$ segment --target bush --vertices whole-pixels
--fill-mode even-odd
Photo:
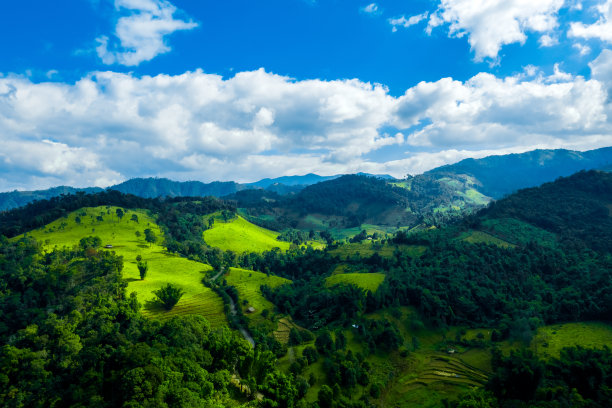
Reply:
[[[184,294],[183,290],[171,284],[167,284],[167,285],[153,292],[157,296],[158,300],[166,310],[171,310],[178,302],[183,295]]]

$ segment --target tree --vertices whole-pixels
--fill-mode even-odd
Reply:
[[[81,218],[78,216],[76,217],[75,218],[75,222],[78,224],[82,223],[81,222]]]
[[[157,296],[158,300],[166,310],[171,310],[178,302],[183,295],[184,291],[178,287],[169,283],[164,287],[152,292]]]
[[[138,261],[137,266],[142,281],[145,278],[148,270],[148,265],[146,261],[144,262]]]
[[[145,241],[151,244],[156,242],[156,236],[154,232],[150,229],[148,228],[144,230],[145,236]]]
[[[84,249],[93,248],[97,248],[101,246],[102,242],[101,238],[97,236],[88,236],[90,237],[85,237],[80,239],[79,244],[80,248]]]
[[[135,231],[135,234],[137,238],[140,238],[141,234],[142,235],[140,231],[136,230],[138,231]]]
[[[139,222],[137,214],[132,214],[131,219],[131,221],[133,221],[137,223]]]
[[[116,209],[116,213],[117,217],[121,220],[122,219],[124,215],[124,211],[120,208],[118,208]]]
[[[328,386],[326,385],[322,385],[318,393],[318,403],[320,407],[325,408],[331,408],[333,405],[334,397],[332,389]]]

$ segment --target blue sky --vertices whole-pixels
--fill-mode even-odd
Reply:
[[[59,2],[22,1],[6,4],[0,18],[0,122],[0,190],[46,188],[58,184],[106,186],[133,177],[159,176],[177,179],[254,181],[259,178],[308,173],[331,174],[362,171],[402,176],[466,158],[546,148],[588,149],[612,145],[612,0],[587,1],[571,0],[416,0],[412,1],[294,0],[228,0],[221,2],[185,0],[66,0]]]

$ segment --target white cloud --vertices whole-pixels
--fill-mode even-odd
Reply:
[[[169,52],[171,49],[165,41],[165,37],[177,31],[184,30],[191,30],[199,25],[195,22],[175,19],[174,15],[177,11],[176,6],[165,0],[115,0],[115,7],[118,12],[127,14],[119,18],[116,24],[114,36],[111,40],[108,36],[102,36],[96,39],[98,45],[96,49],[98,55],[104,64],[110,65],[115,63],[128,66],[134,66],[146,61],[150,61],[158,55]]]
[[[560,40],[556,37],[546,34],[540,37],[539,41],[538,41],[541,47],[551,47],[558,44]]]
[[[428,28],[429,33],[433,28],[449,23],[449,35],[459,38],[466,36],[477,61],[481,61],[486,58],[496,59],[503,45],[515,43],[523,44],[526,39],[526,32],[551,33],[558,25],[557,16],[559,9],[564,5],[564,0],[482,0],[478,1],[470,0],[442,0],[437,10],[430,18]]]
[[[390,19],[389,22],[392,26],[392,31],[395,32],[398,30],[398,27],[408,28],[409,27],[415,25],[424,20],[428,17],[428,12],[424,12],[424,13],[412,16],[407,19],[404,15],[398,18]]]
[[[568,37],[582,38],[587,39],[598,39],[604,42],[612,43],[612,0],[608,0],[596,6],[595,9],[599,15],[598,20],[592,24],[585,24],[582,22],[575,22],[571,23],[568,33]]]
[[[368,14],[375,15],[379,15],[381,12],[379,7],[376,3],[372,3],[362,8],[361,7],[361,11]]]
[[[581,56],[584,56],[590,54],[592,50],[591,49],[588,45],[579,43],[576,43],[572,44],[573,49],[574,48],[578,51]]]
[[[589,66],[591,70],[591,77],[603,83],[607,87],[609,94],[609,98],[612,98],[612,50],[604,49],[597,58],[590,63]]]
[[[61,184],[105,186],[130,177],[163,176],[178,179],[253,181],[260,178],[313,172],[328,174],[362,171],[403,176],[467,157],[498,153],[524,151],[534,148],[565,148],[588,149],[612,144],[612,101],[608,90],[612,88],[612,51],[606,50],[591,64],[593,74],[590,80],[563,72],[558,64],[548,76],[532,66],[519,75],[501,78],[483,72],[464,82],[446,78],[433,82],[421,82],[398,97],[392,97],[384,86],[353,80],[296,80],[259,70],[239,73],[228,79],[198,71],[176,75],[138,76],[113,72],[92,73],[73,84],[33,82],[27,77],[0,76],[0,132],[3,142],[0,158],[0,188],[45,187]],[[368,159],[369,154],[391,145],[396,153],[393,161]],[[397,153],[406,152],[400,159]]]

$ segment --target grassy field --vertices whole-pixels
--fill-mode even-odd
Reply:
[[[116,214],[117,207],[104,206],[78,210],[37,230],[27,233],[42,243],[46,251],[58,247],[77,245],[80,239],[87,236],[99,236],[103,245],[113,245],[111,250],[124,257],[123,277],[128,281],[127,293],[136,292],[139,300],[143,305],[142,315],[164,320],[176,315],[189,314],[201,314],[210,321],[214,327],[227,324],[221,299],[214,292],[203,285],[201,281],[210,266],[183,258],[167,252],[161,245],[162,233],[156,223],[144,210],[125,210],[125,214],[121,220]],[[181,287],[186,293],[172,311],[166,311],[150,301],[154,298],[153,292],[167,283],[171,283]],[[135,258],[140,256],[147,262],[149,269],[145,280],[140,280]],[[150,228],[157,237],[157,242],[150,244],[145,242],[143,230]],[[138,222],[130,220],[134,214],[138,217]],[[102,221],[98,221],[98,216],[102,216]],[[137,230],[142,236],[136,236]]]
[[[359,227],[347,228],[329,228],[329,231],[335,239],[339,240],[343,240],[354,236],[365,230],[369,236],[370,235],[377,233],[382,236],[396,232],[397,228],[393,227],[389,227],[377,225],[367,224],[363,224]]]
[[[483,221],[483,226],[496,236],[511,242],[518,244],[526,244],[532,241],[544,246],[553,247],[557,246],[557,238],[555,234],[539,228],[525,222],[519,220],[508,218],[502,219],[490,219]]]
[[[344,259],[349,258],[349,257],[358,253],[362,257],[368,257],[377,253],[384,258],[391,258],[396,249],[406,253],[406,252],[412,257],[420,257],[425,251],[427,247],[415,245],[391,245],[387,244],[383,245],[375,241],[367,240],[360,243],[348,243],[340,245],[336,248],[329,251],[331,255],[336,255]]]
[[[385,278],[385,275],[381,273],[345,273],[343,274],[336,274],[326,278],[326,286],[330,287],[342,283],[353,284],[365,290],[369,290],[374,294]]]
[[[219,248],[223,250],[231,250],[238,253],[247,252],[262,252],[276,248],[283,250],[289,249],[291,243],[277,240],[279,233],[260,227],[247,221],[239,215],[233,219],[225,222],[216,217],[212,228],[204,232],[204,240],[210,246]]]
[[[291,283],[291,281],[282,277],[272,276],[268,276],[264,273],[236,268],[230,268],[229,273],[225,277],[227,284],[236,288],[238,292],[241,306],[244,313],[253,323],[263,319],[261,312],[266,308],[271,314],[274,310],[274,305],[266,299],[265,299],[260,290],[260,286],[267,285],[273,288],[284,284]],[[252,307],[256,310],[252,313],[247,313],[248,307]],[[245,299],[248,303],[244,304]]]
[[[558,357],[560,351],[563,347],[576,346],[580,346],[590,348],[601,348],[604,346],[612,347],[612,325],[601,322],[578,322],[559,324],[541,327],[532,341],[531,348],[541,356]]]

